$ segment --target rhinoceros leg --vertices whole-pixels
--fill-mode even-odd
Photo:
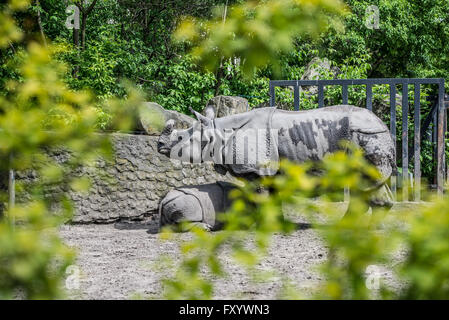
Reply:
[[[385,132],[374,134],[356,132],[353,136],[353,141],[363,149],[366,159],[377,168],[381,174],[381,178],[376,182],[374,182],[373,187],[365,191],[371,191],[372,193],[368,204],[372,208],[379,208],[390,209],[393,205],[393,196],[391,191],[386,182],[396,168],[395,163],[395,149],[389,132]]]
[[[375,190],[373,195],[370,199],[369,203],[372,208],[378,208],[391,209],[394,203],[393,199],[394,201],[393,195],[388,185],[387,184],[383,184],[383,185],[376,190]]]
[[[396,170],[395,157],[395,148],[389,132],[385,132],[372,135],[363,134],[359,134],[359,142],[365,152],[365,156],[378,170],[381,174],[381,178],[378,182],[374,189],[371,197],[369,203],[372,208],[379,208],[390,209],[393,205],[393,195],[390,189],[386,183],[392,174]]]

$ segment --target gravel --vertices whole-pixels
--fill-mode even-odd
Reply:
[[[70,299],[126,299],[139,298],[162,299],[161,278],[169,275],[171,271],[162,264],[161,257],[170,257],[175,265],[179,258],[179,244],[193,238],[191,233],[175,233],[170,240],[162,240],[154,223],[131,223],[119,222],[114,224],[98,225],[65,225],[61,227],[60,234],[66,243],[77,250],[78,256],[76,264],[79,268],[81,276],[79,289],[68,290]],[[254,281],[243,268],[237,266],[226,250],[219,256],[229,275],[224,279],[214,279],[214,299],[275,299],[284,297],[283,283],[289,282],[301,291],[305,299],[323,282],[322,276],[317,272],[317,267],[326,260],[327,251],[316,230],[310,228],[304,223],[301,228],[289,235],[277,234],[273,236],[268,256],[257,268],[264,271],[277,271],[277,275],[263,282]],[[386,269],[382,269],[383,280],[396,286],[392,273]]]

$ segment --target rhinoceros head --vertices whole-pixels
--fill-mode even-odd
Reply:
[[[162,131],[158,141],[158,152],[167,155],[169,155],[170,151],[176,143],[176,130],[174,130],[175,122],[171,119],[166,122],[164,129]]]
[[[192,113],[196,116],[197,120],[191,128],[182,130],[175,129],[175,123],[172,119],[167,121],[158,141],[158,152],[166,155],[172,158],[177,158],[182,157],[181,150],[197,150],[201,151],[203,145],[202,141],[202,132],[207,129],[213,129],[213,120],[215,117],[215,113],[213,108],[208,108],[206,111],[206,116],[204,116],[190,108]],[[184,153],[183,161],[188,160],[192,163],[192,154],[187,155],[187,160]]]

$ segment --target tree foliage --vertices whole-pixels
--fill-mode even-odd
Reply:
[[[95,93],[102,98],[126,95],[121,80],[126,78],[140,86],[147,95],[147,99],[159,102],[166,108],[187,111],[189,106],[199,111],[211,95],[225,94],[249,96],[251,106],[267,101],[268,78],[299,79],[307,65],[314,56],[330,59],[336,66],[352,66],[356,68],[364,62],[369,66],[366,72],[353,73],[349,76],[380,77],[446,77],[447,69],[447,7],[444,0],[382,1],[349,0],[342,3],[331,1],[314,2],[314,7],[306,1],[203,1],[150,1],[98,0],[94,5],[85,20],[85,43],[78,48],[74,43],[74,31],[65,27],[67,16],[66,9],[71,1],[40,0],[39,9],[35,1],[27,14],[18,15],[21,26],[28,25],[31,31],[38,32],[36,11],[40,12],[42,28],[49,41],[63,45],[67,51],[59,57],[70,65],[66,79],[71,88],[93,88]],[[380,15],[379,29],[370,29],[365,26],[366,8],[370,5],[378,5]],[[190,59],[200,55],[205,65],[222,67],[207,73]],[[199,41],[181,43],[172,41],[172,33],[176,29],[178,37]],[[256,73],[252,81],[244,81],[243,74]],[[187,91],[190,86],[200,88],[178,96],[172,93]],[[184,74],[193,75],[188,84],[182,80]],[[332,22],[344,10],[339,24]],[[196,54],[188,57],[193,45]],[[208,83],[208,89],[202,88],[204,83]],[[259,86],[265,82],[263,90]]]
[[[392,1],[317,1],[312,7],[308,1],[203,1],[150,1],[98,0],[85,19],[85,44],[78,46],[74,44],[74,31],[65,27],[67,16],[66,9],[71,1],[40,0],[40,10],[35,1],[25,20],[23,13],[19,20],[22,26],[28,21],[33,21],[31,31],[38,32],[36,11],[40,12],[42,28],[48,40],[65,48],[59,57],[71,67],[66,74],[66,81],[72,89],[91,88],[100,99],[126,96],[121,80],[128,79],[144,90],[146,99],[161,103],[165,108],[188,112],[189,106],[201,111],[209,97],[220,94],[247,96],[252,107],[268,100],[268,79],[300,79],[307,64],[316,56],[329,59],[335,67],[355,70],[343,77],[444,77],[447,73],[447,19],[448,13],[444,0],[436,1],[419,0],[409,1],[396,0]],[[380,19],[379,29],[370,29],[365,26],[367,6],[375,4],[379,7]],[[210,67],[220,67],[206,72],[196,64],[196,56]],[[193,40],[184,42],[171,41],[174,30],[179,38]],[[243,75],[255,74],[249,82]],[[335,22],[338,15],[340,23]]]
[[[214,19],[206,21],[184,20],[177,29],[176,38],[198,43],[191,52],[210,70],[215,70],[219,65],[222,59],[237,57],[242,60],[242,70],[245,75],[253,75],[256,70],[271,64],[279,70],[278,60],[279,54],[291,51],[294,47],[294,39],[301,35],[316,36],[326,28],[330,22],[336,23],[335,16],[343,13],[344,7],[340,1],[326,1],[273,0],[264,2],[256,1],[248,1],[230,8],[226,18],[219,14],[215,15]],[[334,15],[334,20],[329,19]]]

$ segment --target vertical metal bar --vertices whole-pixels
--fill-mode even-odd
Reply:
[[[366,87],[366,106],[368,110],[372,111],[372,84],[367,84]]]
[[[350,200],[350,191],[349,187],[344,187],[344,202],[349,202]]]
[[[295,111],[299,111],[300,99],[299,86],[297,83],[294,87],[294,109]]]
[[[433,168],[435,173],[433,182],[436,187],[437,183],[437,126],[438,128],[437,122],[437,118],[438,112],[436,109],[432,117],[432,139],[433,155],[432,162]],[[438,108],[438,101],[436,102],[437,106],[437,110]]]
[[[438,125],[437,148],[437,184],[438,194],[441,195],[443,194],[444,180],[444,176],[445,166],[444,168],[445,160],[445,150],[444,146],[445,142],[444,140],[445,136],[444,127],[445,118],[444,105],[444,81],[439,83],[438,102]]]
[[[275,89],[274,84],[273,86],[270,80],[269,90],[270,100],[270,107],[274,107],[275,105]]]
[[[8,182],[9,201],[8,208],[8,218],[11,224],[14,226],[15,222],[14,215],[13,217],[12,210],[15,205],[15,175],[14,171],[12,167],[12,161],[13,157],[11,153],[10,158],[9,181]]]
[[[421,138],[420,140],[421,135],[420,116],[420,84],[415,84],[414,87],[414,201],[420,201],[421,181],[421,165],[420,161],[421,143]]]
[[[396,138],[396,88],[395,84],[390,84],[390,131],[395,149],[396,152],[396,143],[397,145]],[[394,201],[396,201],[397,191],[397,172],[396,175],[392,175],[391,180],[391,188],[393,195]],[[397,160],[397,156],[395,151],[394,159],[395,163]]]
[[[402,86],[402,146],[402,189],[403,201],[408,201],[408,115],[409,111],[408,104],[408,84],[406,81]]]
[[[446,170],[445,172],[446,178],[445,176],[446,181],[443,183],[447,184],[449,181],[449,175],[448,177],[449,172],[446,159],[446,143],[447,125],[447,116],[448,100],[446,100],[446,96],[448,95],[445,95],[444,100],[444,142],[444,158],[445,156],[444,163],[444,169]]]
[[[342,104],[347,105],[348,103],[348,86],[346,85],[342,85]]]
[[[319,84],[318,87],[318,107],[321,108],[324,106],[324,100],[323,85]]]

